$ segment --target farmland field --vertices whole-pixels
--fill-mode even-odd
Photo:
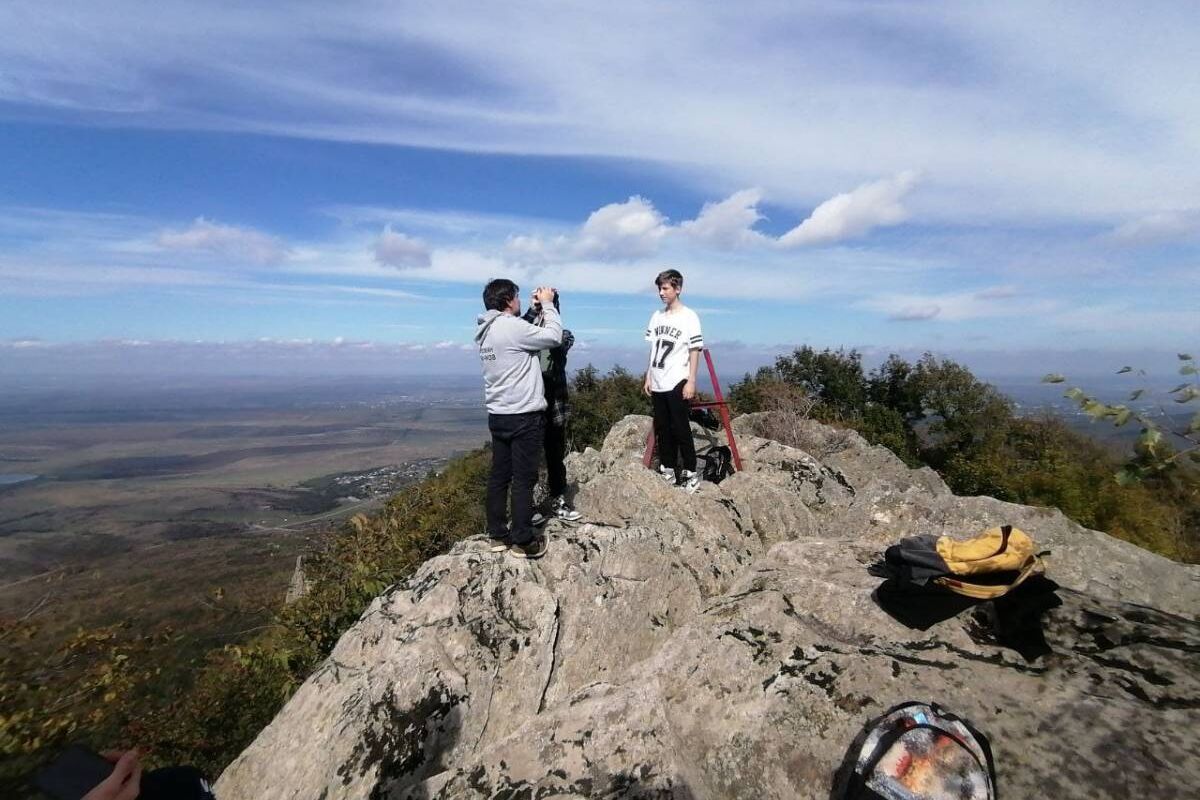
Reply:
[[[232,637],[257,624],[281,601],[298,555],[347,515],[372,508],[400,487],[437,469],[448,457],[482,445],[487,433],[476,380],[237,380],[215,385],[145,385],[6,388],[0,398],[0,618],[38,620],[39,638],[30,646],[47,645],[73,630],[124,621],[143,629],[169,625],[199,640]]]

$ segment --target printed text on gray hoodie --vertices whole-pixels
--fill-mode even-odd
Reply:
[[[493,310],[489,310],[478,316],[475,340],[478,346],[485,387],[485,403],[489,414],[516,414],[543,410],[547,407],[537,351],[560,345],[562,336],[561,318],[555,309],[548,307],[544,309],[544,324],[541,328],[512,315]]]

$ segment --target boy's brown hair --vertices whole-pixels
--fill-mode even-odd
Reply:
[[[668,269],[659,273],[655,280],[655,286],[661,288],[664,283],[668,283],[678,291],[681,291],[683,287],[683,276],[677,269]]]

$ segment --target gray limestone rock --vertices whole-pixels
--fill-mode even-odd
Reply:
[[[886,483],[899,490],[916,487],[933,494],[951,494],[938,474],[927,467],[914,470],[907,467],[902,460],[885,447],[871,445],[856,432],[827,426],[812,420],[797,420],[793,423],[795,440],[784,443],[806,452],[830,469],[835,470],[856,488],[864,488],[869,482]],[[734,434],[740,441],[743,436],[758,436],[769,427],[770,413],[761,412],[737,417],[733,423]]]
[[[600,451],[602,465],[608,467],[619,461],[640,463],[643,456],[648,436],[652,427],[652,417],[639,415],[630,415],[614,425],[607,435]]]
[[[613,428],[602,450],[573,456],[569,464],[586,524],[548,523],[549,553],[536,563],[490,553],[482,537],[462,542],[377,599],[256,741],[226,769],[215,789],[221,800],[260,798],[827,798],[847,747],[865,721],[904,700],[930,700],[967,717],[992,740],[1002,793],[1010,797],[1190,797],[1200,777],[1200,572],[1079,526],[1056,511],[951,495],[939,480],[854,437],[812,423],[796,448],[756,437],[752,419],[736,421],[745,471],[689,496],[640,466],[649,418],[629,417]],[[947,611],[924,629],[907,627],[876,601],[879,582],[864,569],[886,545],[914,532],[968,536],[1003,522],[1021,527],[1046,549],[1061,604],[1042,617],[1049,653],[1026,661],[999,633],[994,603]]]
[[[599,452],[589,446],[584,451],[568,453],[564,461],[569,475],[576,482],[581,484],[589,482],[604,469],[604,463]]]

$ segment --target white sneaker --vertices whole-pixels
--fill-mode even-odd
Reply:
[[[695,493],[697,490],[701,481],[701,478],[698,472],[683,470],[681,474],[680,486],[688,493]]]
[[[674,484],[677,482],[677,477],[674,469],[665,467],[660,465],[658,469],[660,477],[667,483]]]
[[[556,517],[565,521],[574,522],[580,520],[582,515],[571,506],[561,495],[552,499],[551,504],[551,511]]]

